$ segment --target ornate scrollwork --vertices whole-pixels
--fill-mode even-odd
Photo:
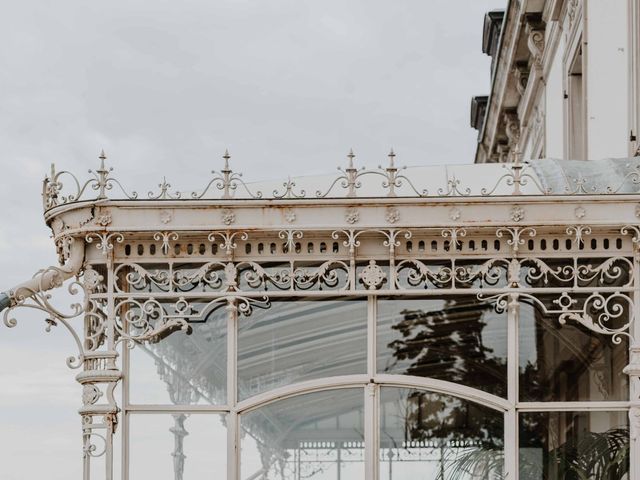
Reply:
[[[454,196],[470,196],[472,192],[470,188],[461,187],[461,181],[454,175],[447,179],[447,185],[446,189],[440,188],[437,191],[439,196],[447,197]]]
[[[243,270],[242,277],[251,288],[258,289],[261,287],[267,291],[268,285],[272,285],[281,290],[290,288],[293,276],[290,268],[277,268],[268,270],[255,262],[242,262],[238,264],[238,268]]]
[[[112,168],[107,168],[105,165],[106,156],[103,151],[99,156],[100,162],[100,166],[96,171],[88,170],[93,177],[81,184],[77,177],[70,172],[64,170],[57,173],[52,163],[50,173],[45,179],[43,186],[43,208],[47,210],[59,205],[80,201],[85,193],[90,190],[96,191],[97,195],[96,199],[107,199],[106,192],[118,186],[126,198],[133,200],[138,198],[137,192],[128,193],[117,179],[111,177]],[[62,179],[69,178],[74,188],[71,193],[63,194],[64,184]]]
[[[290,229],[288,230],[283,230],[277,233],[279,238],[285,240],[285,246],[287,252],[295,252],[295,246],[296,240],[303,239],[303,232],[299,230],[294,230]]]
[[[45,282],[50,283],[55,289],[63,286],[64,273],[59,267],[50,267],[36,273],[33,277],[38,279],[38,288],[21,288],[16,292],[11,292],[11,306],[3,313],[3,322],[9,328],[15,327],[18,323],[16,318],[12,316],[15,309],[20,308],[29,308],[44,312],[47,316],[45,320],[46,324],[45,330],[49,332],[55,326],[62,325],[71,335],[78,349],[78,354],[67,358],[67,365],[71,368],[77,368],[81,366],[84,359],[84,350],[82,340],[69,321],[82,315],[88,309],[88,294],[86,286],[78,280],[70,281],[67,290],[73,296],[83,294],[83,301],[71,304],[69,312],[63,312],[50,302],[52,295],[46,291]]]
[[[579,285],[585,286],[595,281],[600,286],[610,285],[614,284],[619,287],[628,287],[632,285],[634,281],[634,273],[633,264],[627,257],[611,257],[603,260],[600,264],[595,266],[591,263],[578,265],[576,275]]]
[[[120,341],[132,341],[136,343],[142,343],[147,342],[154,343],[175,332],[182,331],[189,335],[192,331],[190,322],[201,321],[211,311],[220,306],[233,303],[238,312],[244,315],[250,315],[254,307],[265,308],[269,305],[269,299],[265,296],[259,299],[233,295],[226,295],[212,299],[206,303],[189,301],[186,297],[180,297],[176,300],[166,300],[152,297],[143,299],[125,298],[117,301],[114,308],[115,314],[115,328],[120,337]]]
[[[377,264],[375,260],[370,260],[368,265],[360,272],[359,277],[363,284],[370,290],[374,290],[380,288],[386,279],[387,275],[381,267]]]
[[[474,196],[486,197],[496,194],[505,194],[499,189],[503,184],[512,188],[511,195],[533,194],[540,195],[568,195],[613,194],[626,192],[630,186],[636,194],[640,183],[640,164],[628,164],[628,169],[617,185],[600,186],[596,181],[587,180],[584,176],[566,177],[564,186],[556,187],[556,192],[551,188],[545,188],[529,163],[520,161],[520,156],[515,150],[519,134],[517,117],[511,115],[506,123],[510,142],[505,148],[511,148],[515,158],[513,164],[504,164],[505,173],[490,187],[482,187],[477,192],[466,186],[454,175],[447,175],[446,186],[435,189],[434,195],[415,184],[413,179],[403,173],[406,167],[397,167],[395,163],[396,154],[392,151],[388,154],[389,162],[387,167],[380,166],[376,169],[356,168],[354,164],[355,155],[352,151],[347,155],[348,161],[346,168],[338,167],[340,174],[330,182],[327,188],[315,190],[315,198],[329,198],[333,196],[352,198],[356,197],[365,179],[381,178],[381,186],[387,197],[433,197]],[[64,204],[85,200],[101,200],[107,198],[107,193],[117,186],[125,199],[135,200],[139,198],[136,192],[128,193],[116,178],[111,177],[112,169],[104,166],[105,155],[100,155],[100,167],[93,173],[93,178],[82,183],[68,171],[57,172],[53,166],[43,185],[43,206],[45,210]],[[230,155],[225,151],[223,168],[220,172],[212,171],[213,176],[201,191],[192,191],[190,199],[208,199],[217,197],[208,194],[213,190],[221,191],[221,195],[216,198],[227,199],[237,198],[258,199],[264,198],[261,191],[254,192],[242,179],[242,174],[231,170],[229,163]],[[285,189],[273,189],[271,199],[296,199],[309,198],[305,189],[296,190],[296,180],[290,177],[282,184]],[[177,200],[183,197],[180,191],[172,191],[170,183],[165,178],[159,184],[159,192],[148,192],[147,200]],[[74,187],[71,193],[63,194],[63,182],[67,177]],[[97,191],[96,196],[92,197],[86,194],[90,190]],[[523,192],[523,188],[530,185],[530,192]]]
[[[96,248],[102,251],[103,255],[106,255],[109,251],[113,250],[115,243],[123,243],[124,239],[124,235],[118,232],[110,233],[103,233],[93,232],[86,235],[85,239],[87,243],[93,243],[94,239],[97,239]]]
[[[568,292],[562,292],[558,298],[554,299],[553,303],[558,308],[550,308],[536,297],[530,294],[524,293],[517,294],[520,300],[526,299],[539,308],[546,315],[557,315],[559,324],[564,325],[568,321],[579,323],[591,331],[611,337],[611,341],[615,344],[621,344],[623,336],[632,339],[629,330],[633,320],[633,302],[629,296],[621,293],[615,292],[607,295],[595,292],[584,299],[573,298]],[[495,302],[495,309],[499,312],[505,311],[509,302],[510,294],[502,294],[484,298],[483,294],[478,294],[479,299]],[[618,320],[619,325],[612,325]],[[626,313],[627,319],[623,318]]]
[[[437,288],[443,288],[452,285],[453,273],[451,266],[437,266],[433,269],[423,262],[415,259],[406,259],[397,263],[396,268],[396,288],[400,289],[404,287],[403,280],[406,280],[407,284],[412,287],[422,287],[427,288],[431,285]]]
[[[229,165],[230,156],[227,150],[223,156],[224,162],[224,166],[220,173],[212,170],[213,177],[205,187],[202,192],[192,192],[191,197],[194,199],[203,199],[212,186],[223,192],[221,199],[228,199],[233,198],[231,194],[237,190],[238,186],[242,186],[250,198],[257,199],[262,198],[262,192],[253,193],[242,179],[242,173],[233,172]]]
[[[460,246],[460,242],[459,238],[465,237],[467,232],[465,228],[450,228],[446,229],[443,229],[441,233],[443,238],[451,238],[451,243],[454,250]]]
[[[566,231],[567,235],[573,235],[577,244],[580,246],[584,245],[584,241],[583,237],[586,235],[591,235],[592,231],[591,227],[583,225],[578,225],[572,226],[567,227]]]
[[[167,255],[170,250],[170,242],[179,240],[179,234],[176,232],[168,232],[164,231],[162,232],[158,232],[154,233],[153,238],[156,242],[161,242],[161,249],[163,254]]]
[[[151,191],[148,192],[148,198],[152,200],[175,200],[181,198],[181,192],[177,192],[173,193],[170,192],[171,188],[171,184],[168,183],[164,177],[163,180],[158,186],[161,190],[157,194]]]
[[[207,237],[210,242],[215,243],[217,236],[223,241],[218,245],[225,251],[227,255],[230,255],[237,247],[235,240],[236,237],[240,238],[240,240],[244,241],[248,240],[249,236],[247,232],[243,232],[237,231],[232,233],[228,231],[226,232],[211,232]]]
[[[148,270],[139,264],[133,263],[127,263],[117,266],[114,271],[115,283],[115,288],[116,292],[127,292],[131,289],[139,291],[145,290],[151,287],[160,291],[170,291],[171,287],[171,273],[167,270],[162,269]]]
[[[96,425],[93,421],[93,415],[83,415],[82,419],[83,437],[83,457],[87,457],[98,458],[104,455],[107,451],[110,442],[107,439],[107,433],[103,434],[96,431],[97,428],[106,428],[102,425]],[[97,444],[94,439],[98,440]]]
[[[538,193],[545,195],[551,195],[552,189],[544,189],[535,176],[528,173],[531,167],[527,162],[521,163],[517,155],[516,160],[513,164],[504,164],[503,168],[508,171],[500,177],[492,188],[482,188],[479,193],[483,196],[490,196],[496,192],[504,180],[506,185],[514,187],[512,195],[522,195],[521,188],[527,186],[531,182],[538,189]]]
[[[295,198],[305,198],[306,194],[305,190],[303,189],[298,192],[293,191],[295,186],[296,188],[296,183],[289,177],[286,182],[282,184],[285,189],[283,193],[280,193],[277,189],[273,191],[273,198],[277,199],[281,199],[288,198],[286,199]]]
[[[496,230],[496,237],[501,238],[507,234],[512,238],[507,239],[507,244],[511,247],[513,254],[517,256],[520,246],[524,245],[525,241],[524,238],[520,238],[524,235],[528,235],[530,237],[536,237],[536,230],[531,227],[502,227]]]
[[[115,327],[122,340],[132,340],[136,342],[155,342],[176,331],[181,330],[188,334],[192,331],[187,319],[198,317],[191,310],[190,304],[183,298],[179,298],[174,304],[164,304],[154,298],[150,298],[143,300],[128,298],[116,302],[115,309]]]
[[[348,290],[353,288],[350,281],[349,272],[350,268],[348,264],[339,260],[330,260],[313,269],[301,267],[296,268],[293,276],[296,288],[302,290],[308,290],[316,287],[320,289],[324,287],[331,288],[339,287],[339,290]]]

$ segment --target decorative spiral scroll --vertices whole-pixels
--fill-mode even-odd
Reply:
[[[59,267],[50,267],[35,273],[34,278],[39,278],[38,289],[20,288],[17,293],[12,293],[12,306],[3,313],[3,322],[9,328],[15,327],[18,322],[12,315],[17,308],[28,308],[38,310],[47,314],[45,331],[49,332],[51,328],[60,325],[64,326],[68,330],[77,346],[78,354],[67,358],[66,363],[71,368],[77,368],[81,366],[84,360],[84,350],[82,340],[70,323],[71,320],[82,315],[88,308],[88,294],[87,287],[82,283],[76,280],[70,282],[67,289],[72,296],[83,294],[83,302],[71,304],[70,311],[66,312],[61,311],[50,303],[52,295],[45,290],[45,280],[55,287],[61,287],[63,283],[64,273]]]
[[[297,289],[304,290],[309,290],[315,288],[321,289],[324,287],[332,289],[337,288],[340,290],[349,290],[353,287],[349,278],[350,267],[347,263],[337,260],[330,260],[313,269],[301,267],[297,268],[294,272],[294,282]]]
[[[556,315],[559,323],[563,326],[568,321],[579,323],[591,331],[600,334],[610,336],[613,344],[621,344],[623,336],[632,339],[629,329],[634,320],[633,313],[633,302],[629,296],[618,292],[606,295],[599,293],[593,293],[585,299],[579,299],[572,297],[568,292],[563,292],[559,297],[553,300],[554,308],[550,308],[533,295],[525,293],[514,294],[507,293],[486,297],[482,294],[478,294],[479,299],[493,302],[495,310],[500,313],[507,310],[514,300],[526,299],[536,306],[546,315]],[[625,312],[629,317],[618,326],[611,325],[616,321],[624,320]]]

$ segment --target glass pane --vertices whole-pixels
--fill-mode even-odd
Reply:
[[[381,391],[380,412],[380,480],[412,480],[417,479],[470,480],[479,479],[496,480],[502,477],[504,459],[503,444],[503,414],[494,410],[456,397],[412,389],[383,387]]]
[[[378,301],[377,344],[377,369],[379,373],[404,374],[445,380],[476,388],[501,396],[506,396],[507,332],[507,313],[496,313],[492,304],[481,302],[471,295],[441,299],[383,299]]]
[[[209,313],[202,322],[191,322],[193,333],[189,336],[182,332],[175,332],[159,342],[135,346],[130,352],[130,394],[131,404],[226,404],[227,314],[224,305]]]
[[[629,467],[629,433],[626,412],[543,412],[541,413],[520,413],[519,418],[519,460],[520,480],[551,480],[578,479],[601,480],[621,480],[627,478]]]
[[[238,381],[239,399],[245,399],[256,394],[275,388],[306,380],[341,375],[366,373],[367,300],[324,300],[273,301],[269,309],[254,309],[249,317],[240,317],[238,331]]]
[[[520,395],[521,401],[584,401],[623,400],[627,399],[627,376],[620,373],[628,363],[628,350],[626,338],[618,345],[614,344],[611,336],[596,333],[576,322],[569,320],[563,325],[559,322],[558,314],[546,315],[539,307],[521,301],[520,305],[519,342]],[[558,309],[552,298],[540,297],[551,308]],[[612,319],[611,327],[615,326],[616,319]]]
[[[227,454],[226,449],[227,433],[224,415],[212,414],[197,414],[187,415],[179,413],[176,414],[130,414],[129,455],[130,459],[129,476],[131,480],[153,479],[158,480],[173,480],[177,479],[190,480],[218,479],[225,478]]]
[[[343,389],[307,394],[280,401],[250,412],[241,417],[241,478],[245,480],[252,479],[273,480],[293,480],[304,479],[325,480],[341,478],[352,480],[364,479],[364,424],[363,413],[364,391],[360,389]]]

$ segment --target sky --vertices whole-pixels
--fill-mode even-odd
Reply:
[[[0,290],[8,289],[56,261],[54,246],[42,218],[41,183],[51,163],[82,176],[98,165],[97,155],[104,148],[116,177],[132,190],[146,192],[166,178],[176,189],[198,190],[211,170],[221,168],[223,151],[229,148],[233,169],[244,172],[247,181],[329,172],[344,164],[346,153],[353,147],[357,165],[373,167],[385,162],[389,148],[394,148],[398,165],[472,163],[478,133],[469,127],[470,98],[490,91],[490,60],[481,51],[483,13],[493,8],[504,8],[507,0],[322,0],[205,0],[167,1],[117,0],[106,2],[32,0],[28,2],[5,2],[0,21],[0,203],[4,206],[0,228]],[[4,480],[81,478],[80,389],[64,360],[73,350],[72,340],[60,329],[45,334],[42,314],[17,311],[18,327],[10,330],[0,324],[0,477]]]

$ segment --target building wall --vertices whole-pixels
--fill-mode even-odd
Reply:
[[[630,52],[628,46],[628,16],[629,12],[627,2],[618,0],[588,0],[586,4],[584,25],[586,41],[586,51],[587,119],[587,158],[592,159],[611,157],[624,157],[628,155],[629,130],[628,113],[630,105],[629,94],[628,56]]]
[[[494,63],[493,82],[483,123],[480,129],[476,163],[512,161],[516,146],[524,160],[542,157],[585,160],[640,155],[638,136],[640,123],[640,0],[550,0],[534,2],[517,2],[512,0],[508,4],[502,31],[509,41],[503,39],[498,50],[490,53],[501,61]],[[517,115],[518,131],[514,142],[513,114]],[[533,41],[540,39],[534,34],[544,32],[544,44]]]
[[[543,99],[545,103],[545,136],[544,140],[545,146],[543,156],[550,158],[563,158],[564,154],[564,115],[563,84],[563,72],[562,63],[557,61],[552,64],[547,80]]]

